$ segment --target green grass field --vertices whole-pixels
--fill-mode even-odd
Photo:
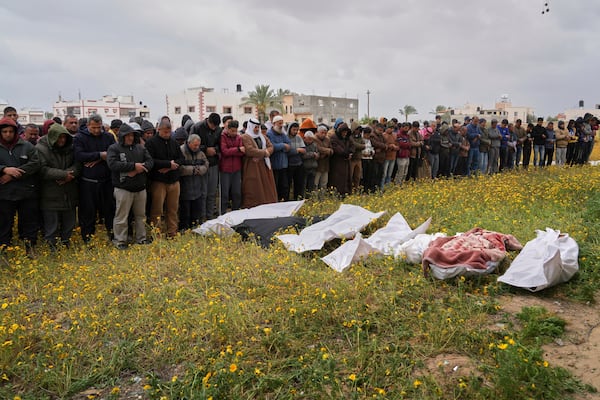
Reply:
[[[237,237],[205,238],[189,233],[168,241],[160,240],[119,252],[101,236],[93,240],[94,247],[87,248],[76,242],[74,248],[52,255],[42,247],[36,260],[28,260],[22,248],[7,249],[12,268],[3,270],[0,293],[0,399],[110,398],[185,399],[560,399],[594,389],[579,382],[568,371],[544,361],[541,345],[563,334],[564,321],[542,309],[523,309],[518,317],[527,329],[508,324],[500,329],[491,322],[503,313],[497,295],[524,292],[496,282],[497,275],[443,282],[423,277],[420,265],[410,265],[388,257],[373,257],[338,274],[318,259],[340,244],[331,242],[320,252],[300,255],[286,251],[278,242],[267,250]],[[600,168],[586,166],[560,169],[556,167],[468,179],[417,183],[389,189],[381,196],[349,196],[345,202],[388,213],[367,229],[367,234],[384,225],[395,212],[401,212],[413,227],[432,217],[430,232],[458,233],[477,226],[516,236],[523,244],[535,237],[535,230],[550,227],[570,234],[580,245],[580,272],[569,282],[536,295],[591,303],[600,283]],[[437,356],[449,353],[470,359],[472,368],[447,376],[442,362],[434,363]],[[334,212],[341,203],[333,197],[306,202],[299,214],[307,216]],[[514,252],[500,268],[506,269]]]

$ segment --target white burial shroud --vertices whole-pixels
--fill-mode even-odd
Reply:
[[[265,204],[247,209],[242,209],[229,212],[211,220],[207,221],[192,231],[201,235],[208,235],[212,234],[221,235],[230,235],[234,233],[232,227],[237,225],[248,219],[287,217],[294,215],[300,208],[304,204],[304,200],[300,201],[294,201]]]
[[[299,235],[291,234],[278,235],[277,238],[282,241],[285,246],[288,250],[300,253],[313,250],[318,250],[322,248],[325,242],[338,238],[352,238],[363,229],[372,221],[377,219],[382,216],[385,212],[373,213],[359,206],[347,204],[342,204],[337,211],[324,220],[309,226],[302,230]]]
[[[336,271],[341,272],[352,264],[373,254],[393,255],[397,258],[400,254],[400,246],[419,234],[424,234],[427,230],[431,222],[431,218],[428,219],[416,229],[412,230],[406,220],[400,213],[396,213],[388,222],[386,226],[373,233],[369,238],[363,239],[359,232],[353,240],[347,242],[322,259],[326,264]]]

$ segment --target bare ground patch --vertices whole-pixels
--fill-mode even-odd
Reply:
[[[539,306],[555,314],[566,321],[565,332],[562,338],[543,346],[544,358],[551,364],[563,367],[572,373],[584,383],[593,386],[600,391],[600,304],[588,305],[569,301],[564,299],[548,298],[542,298],[532,294],[502,295],[497,299],[502,307],[501,311],[509,315],[515,326],[520,325],[515,317],[524,307]],[[600,399],[600,393],[587,393],[576,396],[577,399]]]

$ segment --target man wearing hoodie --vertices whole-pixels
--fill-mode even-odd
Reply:
[[[147,174],[152,169],[154,162],[147,149],[140,144],[141,129],[138,124],[133,124],[121,124],[118,134],[119,141],[108,148],[107,155],[107,162],[111,173],[112,183],[114,187],[114,197],[116,201],[116,208],[113,225],[114,235],[113,243],[120,250],[127,248],[128,230],[128,222],[129,212],[133,212],[134,221],[135,241],[139,244],[147,243],[145,220],[146,203],[147,197],[146,186]],[[134,130],[135,126],[139,131]]]
[[[80,192],[79,201],[79,220],[82,238],[85,243],[89,243],[95,231],[96,218],[99,211],[102,215],[110,240],[112,240],[112,232],[115,207],[111,177],[111,173],[106,162],[108,147],[116,142],[110,133],[105,132],[102,127],[102,118],[98,115],[91,115],[88,120],[86,126],[82,126],[74,139],[74,150],[75,160],[83,164],[83,168],[79,185]]]
[[[205,201],[205,215],[201,216],[204,219],[211,219],[215,217],[217,212],[216,207],[216,196],[219,183],[219,167],[221,130],[219,126],[221,122],[221,118],[219,114],[215,113],[211,113],[205,120],[198,122],[191,127],[190,134],[195,134],[199,136],[201,140],[200,150],[206,155],[209,165],[206,182],[207,188],[202,192],[206,194],[202,201]]]
[[[52,250],[56,249],[57,237],[59,235],[62,244],[68,247],[76,221],[76,209],[79,197],[77,180],[81,173],[82,165],[74,160],[73,138],[64,126],[54,123],[50,128],[47,135],[42,137],[36,145],[41,163],[40,180],[41,187],[40,200],[40,208],[42,212],[43,220],[44,238]]]
[[[35,255],[33,251],[37,239],[38,217],[38,207],[37,174],[40,168],[39,156],[35,147],[30,143],[20,138],[17,132],[18,126],[12,118],[1,118],[0,123],[0,251],[4,250],[1,246],[10,246],[15,214],[18,213],[18,220],[20,236],[24,239],[27,252],[32,259]]]

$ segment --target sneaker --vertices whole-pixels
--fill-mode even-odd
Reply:
[[[116,248],[120,250],[126,250],[128,248],[127,244],[123,243],[120,243],[116,245]]]

